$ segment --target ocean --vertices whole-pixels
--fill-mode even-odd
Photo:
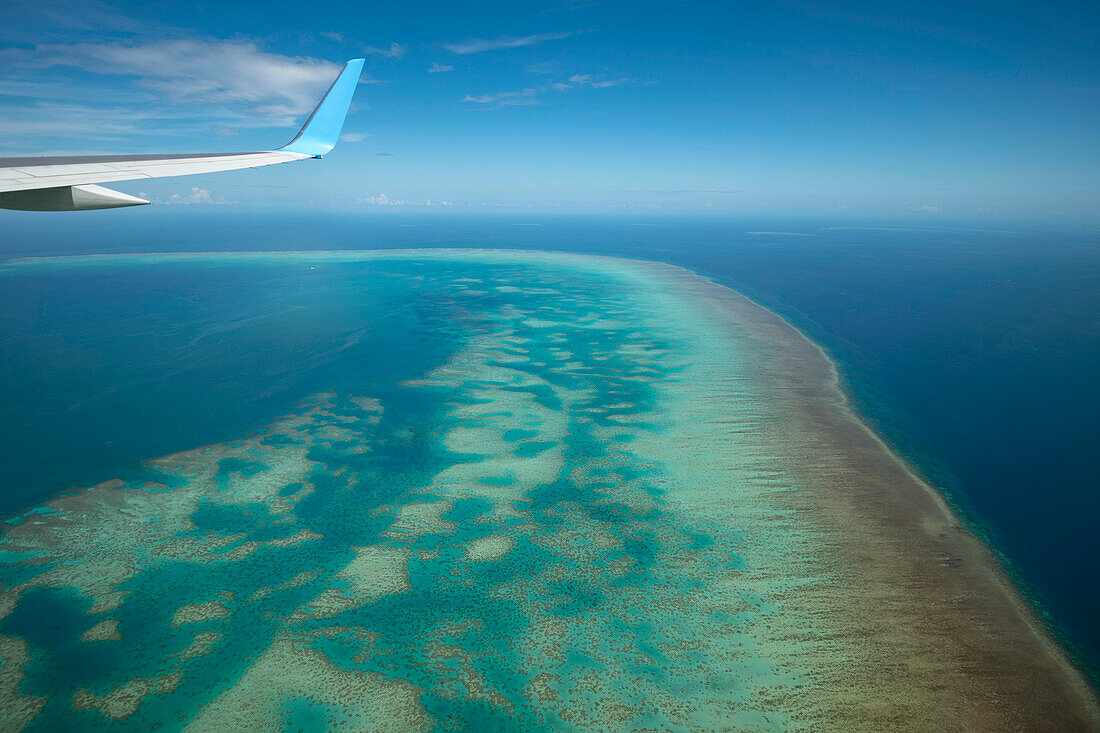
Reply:
[[[468,247],[540,249],[615,255],[680,264],[734,288],[788,319],[832,355],[861,414],[985,536],[1081,663],[1094,673],[1100,649],[1100,588],[1088,580],[1100,560],[1095,528],[1100,518],[1100,495],[1094,456],[1100,410],[1100,233],[1087,229],[1020,227],[1002,229],[854,221],[428,215],[359,215],[210,211],[94,213],[83,218],[34,215],[7,216],[0,257],[136,252]],[[169,271],[114,269],[90,277],[69,269],[3,280],[0,301],[0,454],[7,476],[0,500],[7,516],[18,513],[63,490],[116,476],[133,477],[140,459],[230,439],[284,414],[322,383],[339,392],[350,382],[383,382],[388,368],[414,373],[441,363],[456,346],[438,339],[430,292],[414,306],[390,294],[383,278],[366,298],[335,298],[330,312],[314,303],[309,278],[261,271],[245,263],[236,268],[177,267]],[[385,359],[361,358],[381,342],[389,344]],[[367,330],[349,344],[353,321]],[[346,367],[352,354],[360,372],[350,376]]]

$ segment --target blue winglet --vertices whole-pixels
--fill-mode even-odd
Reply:
[[[287,151],[320,157],[329,152],[334,148],[338,139],[366,59],[359,58],[349,61],[321,100],[297,135],[291,142],[279,149]]]

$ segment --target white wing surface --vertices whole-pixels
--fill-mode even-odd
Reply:
[[[111,208],[148,204],[145,200],[93,184],[236,170],[320,157],[334,149],[364,64],[363,58],[348,62],[292,142],[276,150],[238,153],[0,158],[0,208],[47,211],[66,211]]]

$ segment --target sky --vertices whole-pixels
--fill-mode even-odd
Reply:
[[[163,205],[304,207],[388,211],[465,210],[863,215],[935,219],[954,218],[1100,221],[1100,3],[923,2],[605,2],[273,3],[154,0],[138,3],[59,0],[46,3],[0,3],[0,156],[47,154],[230,152],[271,149],[289,141],[346,59],[363,56],[368,61],[339,145],[326,159],[240,172],[111,185]]]

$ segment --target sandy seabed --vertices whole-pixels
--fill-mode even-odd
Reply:
[[[663,264],[578,255],[450,250],[432,251],[131,256],[31,262],[18,267],[169,266],[174,262],[386,263],[416,289],[446,294],[467,335],[447,363],[400,386],[432,406],[416,412],[371,394],[318,393],[261,433],[148,461],[165,481],[108,482],[51,501],[10,522],[0,543],[5,582],[0,591],[0,717],[6,729],[81,725],[204,730],[292,728],[301,729],[1090,730],[1100,722],[1093,693],[1006,578],[991,553],[929,488],[855,416],[824,353],[775,314],[691,272]],[[394,462],[397,455],[419,456],[411,469]],[[61,619],[51,627],[35,620],[45,612]]]

